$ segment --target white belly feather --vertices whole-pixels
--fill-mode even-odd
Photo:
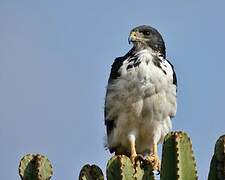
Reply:
[[[108,139],[108,147],[120,145],[129,149],[128,135],[132,134],[136,136],[136,149],[139,154],[150,150],[153,143],[159,143],[171,129],[171,122],[170,117],[176,115],[176,87],[173,83],[173,70],[169,63],[165,60],[162,61],[163,65],[162,67],[166,73],[166,74],[158,67],[154,65],[152,56],[150,52],[146,50],[139,52],[138,61],[141,63],[137,66],[129,69],[127,69],[128,61],[124,61],[124,62],[120,69],[121,76],[110,84],[107,89],[111,91],[106,98],[106,104],[108,111],[107,118],[116,117],[116,126]]]

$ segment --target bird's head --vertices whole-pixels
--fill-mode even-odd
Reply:
[[[165,44],[161,35],[155,28],[146,25],[142,25],[142,26],[135,27],[135,28],[131,30],[128,41],[133,43],[134,47],[138,49],[142,49],[149,48],[149,47],[153,50],[161,53],[165,55]]]

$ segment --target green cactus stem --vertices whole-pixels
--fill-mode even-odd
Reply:
[[[22,180],[49,180],[51,177],[53,173],[52,168],[52,166],[50,162],[45,156],[38,154],[35,155],[31,154],[26,154],[21,160],[19,166],[19,174]]]
[[[182,132],[171,132],[165,137],[163,145],[162,159],[161,172],[161,180],[190,180],[194,180],[198,179],[197,174],[196,165],[193,153],[191,140],[190,139],[186,133]]]
[[[222,135],[217,141],[215,145],[214,154],[211,161],[209,174],[208,179],[209,180],[224,180],[225,178],[225,135]]]
[[[107,171],[106,169],[107,176],[107,180],[114,180],[119,179],[117,180],[128,179],[133,179],[134,170],[132,164],[130,160],[127,156],[123,155],[117,155],[119,156],[114,156],[108,161],[107,166]]]
[[[123,155],[115,155],[108,161],[106,173],[107,173],[107,180],[154,180],[154,175],[152,171],[152,168],[147,161],[146,161],[141,158],[137,158],[137,159],[134,165],[133,165],[131,161],[127,156]]]
[[[101,170],[98,166],[94,165],[90,165],[88,164],[84,166],[83,167],[80,172],[79,179],[80,180],[104,180],[104,176]]]

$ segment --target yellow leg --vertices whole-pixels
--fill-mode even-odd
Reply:
[[[160,160],[158,156],[158,148],[156,143],[153,144],[152,154],[149,154],[151,155],[147,157],[147,159],[150,163],[152,166],[153,170],[158,171],[160,171]]]
[[[130,148],[131,152],[131,157],[130,157],[132,162],[134,163],[135,161],[135,159],[137,155],[135,145],[135,139],[136,139],[134,135],[129,135]]]
[[[156,143],[154,143],[153,146],[153,154],[157,156],[158,156],[158,148]]]

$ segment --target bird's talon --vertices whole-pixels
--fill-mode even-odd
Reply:
[[[135,157],[135,161],[143,161],[144,159],[144,157],[140,154],[139,154]]]
[[[144,157],[142,155],[138,154],[139,155],[132,156],[130,157],[132,164],[135,164],[139,161],[140,162],[144,161]]]
[[[156,171],[158,175],[159,173],[160,175],[160,170],[161,164],[160,160],[157,155],[153,154],[149,156],[145,159],[151,164],[153,171]]]

